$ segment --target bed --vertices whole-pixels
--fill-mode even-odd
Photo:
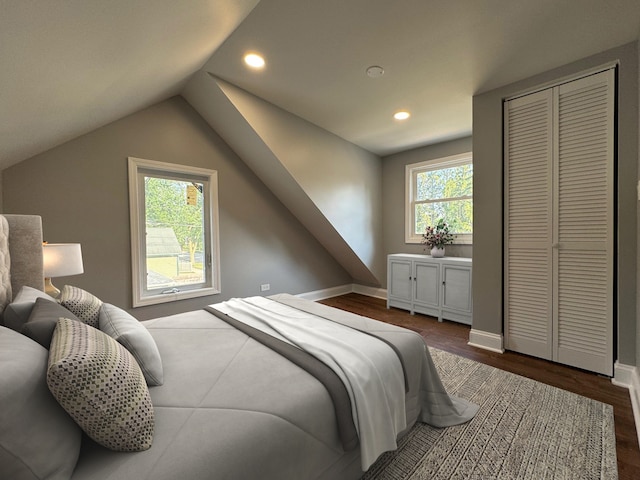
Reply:
[[[290,479],[358,480],[380,452],[393,448],[376,433],[387,428],[386,436],[400,437],[418,420],[442,427],[462,423],[472,418],[478,408],[470,402],[446,395],[422,338],[414,332],[288,295],[232,300],[215,304],[206,309],[135,323],[136,333],[152,339],[155,358],[161,361],[160,373],[151,371],[144,356],[131,364],[145,375],[152,419],[143,425],[149,430],[148,443],[141,451],[117,451],[89,438],[51,384],[52,359],[63,343],[63,328],[81,326],[92,335],[109,337],[78,320],[41,319],[50,309],[59,308],[43,291],[41,219],[36,216],[6,215],[0,218],[0,241],[4,312],[0,335],[0,420],[0,478],[97,479]],[[367,373],[363,365],[371,360],[366,356],[351,365],[330,368],[316,359],[324,354],[307,352],[300,346],[319,329],[317,321],[331,330],[347,329],[354,339],[347,342],[328,340],[329,344],[373,344],[374,374]],[[20,331],[26,325],[53,328],[53,340],[39,343]],[[98,328],[105,316],[128,317],[128,313],[100,301]],[[261,327],[262,319],[252,313],[253,309],[266,310],[276,323]],[[288,329],[308,321],[311,331],[291,333]],[[381,377],[377,385],[370,386],[372,376]],[[117,349],[128,344],[119,338]],[[39,323],[32,322],[37,309]],[[401,396],[395,405],[391,395]],[[22,324],[15,319],[22,314]]]

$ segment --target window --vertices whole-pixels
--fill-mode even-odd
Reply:
[[[473,176],[472,153],[457,155],[406,166],[406,190],[407,194],[405,226],[406,230],[405,239],[406,243],[420,243],[426,227],[437,223],[438,219],[442,218],[450,225],[452,232],[456,234],[455,243],[472,243],[473,209]]]
[[[133,285],[133,306],[135,307],[219,293],[218,211],[217,204],[217,171],[158,162],[129,157],[129,183]]]

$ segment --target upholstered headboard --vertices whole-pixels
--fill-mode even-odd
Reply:
[[[43,238],[42,229],[42,220],[40,216],[30,215],[16,215],[9,214],[1,216],[0,227],[0,280],[2,282],[0,298],[1,312],[23,285],[27,285],[40,290],[44,290],[43,256],[42,243]]]

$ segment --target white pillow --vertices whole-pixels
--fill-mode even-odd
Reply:
[[[148,386],[163,385],[163,369],[160,354],[156,344],[149,331],[136,319],[127,312],[114,305],[104,303],[100,309],[99,320],[99,329],[116,340],[121,344],[134,356],[142,371]]]

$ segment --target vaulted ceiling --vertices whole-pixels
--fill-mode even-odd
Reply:
[[[640,3],[636,0],[452,0],[261,0],[66,0],[62,2],[0,0],[0,169],[10,165],[181,92],[191,75],[203,69],[378,155],[386,154],[471,134],[471,103],[473,94],[503,85],[637,39],[640,32]],[[268,64],[261,73],[246,70],[240,59],[246,50],[260,50]],[[413,115],[403,123],[392,120],[391,114],[398,109],[409,109]],[[382,66],[385,75],[370,79],[364,71],[371,65]]]

